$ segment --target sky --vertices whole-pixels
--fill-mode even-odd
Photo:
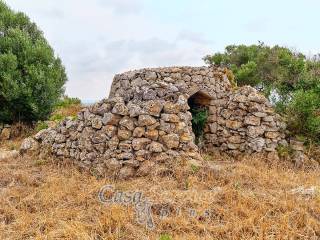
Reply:
[[[205,65],[202,59],[205,55],[223,51],[224,47],[231,44],[255,44],[261,41],[269,45],[277,44],[295,49],[309,55],[320,52],[320,34],[319,30],[320,16],[320,0],[225,0],[83,0],[4,0],[12,9],[26,13],[36,23],[66,67],[68,78],[66,86],[66,94],[72,97],[77,97],[85,101],[96,101],[108,96],[113,77],[117,73],[146,67],[175,66],[185,65],[198,66]]]

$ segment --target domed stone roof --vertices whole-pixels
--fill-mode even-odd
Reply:
[[[152,172],[155,165],[177,157],[184,158],[200,159],[199,150],[208,151],[220,150],[235,155],[245,152],[275,151],[278,144],[284,141],[284,133],[285,125],[274,111],[266,98],[250,87],[244,87],[237,89],[233,89],[227,75],[227,69],[212,67],[170,67],[166,68],[150,68],[126,72],[115,76],[111,88],[109,97],[91,106],[84,108],[78,115],[78,119],[67,119],[63,121],[55,128],[48,129],[38,133],[35,137],[42,145],[48,146],[53,154],[59,157],[72,159],[80,166],[91,169],[95,169],[101,175],[118,175],[122,177],[142,176]],[[202,110],[206,120],[201,136],[196,136],[192,124],[192,117],[193,108],[198,108]]]

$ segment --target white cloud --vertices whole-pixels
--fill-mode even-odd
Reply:
[[[72,61],[77,69],[73,69],[77,77],[77,84],[81,81],[81,86],[77,91],[86,98],[89,94],[87,90],[92,89],[94,90],[94,98],[96,96],[106,97],[105,93],[109,91],[113,75],[119,72],[138,68],[177,65],[203,65],[201,58],[210,51],[209,47],[199,44],[189,43],[185,43],[181,40],[167,41],[155,38],[149,38],[151,39],[133,40],[123,40],[106,43],[103,48],[91,49],[91,52],[87,50],[73,54],[77,57]],[[75,83],[72,82],[72,84],[68,85],[68,92],[72,90]],[[83,87],[87,91],[82,91]],[[89,97],[90,97],[93,92],[91,92]]]
[[[109,7],[113,9],[117,14],[136,14],[140,12],[143,8],[143,0],[99,0],[98,2],[101,6],[105,7]]]

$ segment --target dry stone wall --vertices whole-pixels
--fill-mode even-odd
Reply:
[[[210,102],[208,123],[205,130],[205,148],[209,151],[218,147],[219,150],[228,152],[233,155],[237,155],[242,152],[246,153],[267,151],[270,152],[275,151],[278,144],[286,145],[285,134],[286,125],[281,119],[279,115],[275,113],[271,105],[264,96],[260,95],[254,88],[246,86],[236,90],[226,97],[218,100],[213,100]]]
[[[246,151],[274,151],[275,147],[284,140],[283,130],[285,126],[274,112],[267,100],[252,88],[248,87],[233,90],[227,76],[227,69],[213,67],[173,67],[165,68],[145,69],[127,72],[114,77],[109,97],[92,106],[84,108],[78,115],[77,119],[68,118],[63,121],[55,128],[49,128],[38,133],[34,138],[43,146],[47,146],[53,154],[59,157],[74,159],[76,163],[83,167],[94,169],[101,175],[108,174],[115,174],[124,178],[134,176],[142,176],[151,172],[156,163],[160,163],[176,157],[200,159],[199,148],[210,151],[215,148],[235,154]],[[199,101],[208,109],[209,113],[208,121],[205,128],[204,140],[198,147],[195,143],[195,138],[192,128],[192,117],[188,103],[188,99],[199,96]]]

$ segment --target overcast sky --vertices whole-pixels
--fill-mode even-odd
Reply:
[[[66,68],[69,80],[66,86],[66,92],[69,96],[78,97],[84,100],[98,100],[108,96],[111,82],[114,74],[128,70],[139,68],[178,65],[204,65],[202,59],[204,55],[223,50],[227,44],[254,44],[259,40],[271,45],[278,44],[294,48],[307,54],[320,52],[319,30],[320,16],[320,0],[218,0],[70,0],[6,0],[5,2],[15,10],[25,12],[41,29],[58,56],[60,56]]]

